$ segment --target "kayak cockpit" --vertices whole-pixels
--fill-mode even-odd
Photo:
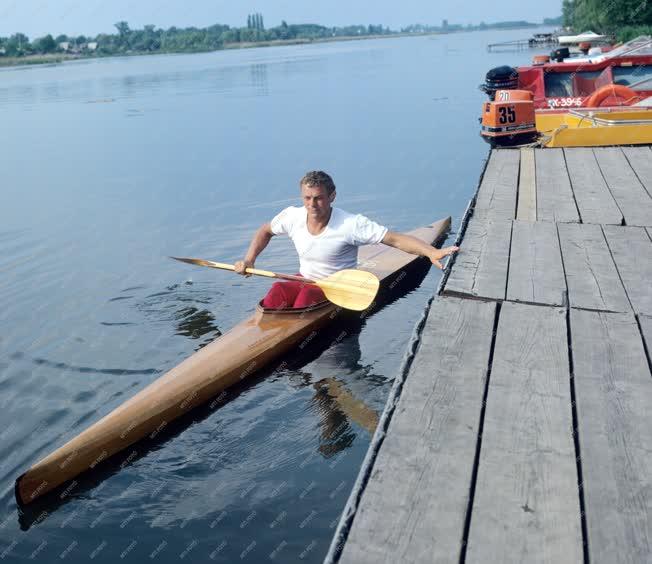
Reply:
[[[298,315],[320,310],[329,306],[337,307],[327,300],[319,302],[307,307],[297,308],[269,308],[262,306],[262,299],[257,305],[256,310],[257,314],[268,316],[272,315],[273,316],[280,315],[284,316],[293,315]]]

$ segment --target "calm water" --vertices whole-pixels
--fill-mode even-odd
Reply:
[[[31,464],[73,436],[251,312],[269,282],[185,266],[165,258],[173,254],[234,261],[242,257],[254,229],[288,204],[299,204],[297,181],[307,169],[329,170],[338,184],[338,206],[364,213],[395,230],[407,230],[449,215],[458,220],[475,188],[488,147],[479,139],[477,119],[483,96],[476,88],[490,66],[528,62],[532,53],[488,54],[484,46],[491,41],[527,37],[527,30],[283,47],[182,56],[133,57],[0,71],[1,170],[0,241],[0,553],[6,561],[141,562],[150,557],[156,562],[201,561],[231,562],[294,561],[319,562],[323,558],[415,324],[439,279],[433,270],[418,289],[381,310],[334,347],[315,346],[281,370],[269,370],[252,380],[217,409],[200,409],[121,471],[117,464],[82,482],[63,503],[40,505],[19,518],[13,495],[13,480]],[[258,261],[258,267],[294,272],[298,262],[287,240],[276,239]],[[353,400],[361,403],[355,412],[345,408]]]

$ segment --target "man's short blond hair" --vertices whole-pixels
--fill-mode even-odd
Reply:
[[[330,196],[337,189],[330,175],[323,171],[318,170],[316,171],[308,171],[303,177],[300,182],[300,186],[315,187],[319,186],[325,188]]]

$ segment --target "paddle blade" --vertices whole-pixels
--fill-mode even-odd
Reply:
[[[315,281],[315,284],[322,289],[327,299],[333,303],[344,308],[359,311],[367,309],[373,302],[377,294],[379,287],[379,280],[374,274],[360,270],[342,270],[322,280]]]

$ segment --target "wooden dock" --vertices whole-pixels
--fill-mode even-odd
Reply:
[[[501,51],[519,51],[537,48],[544,48],[549,46],[558,44],[557,37],[551,34],[550,34],[545,37],[524,39],[506,41],[488,44],[487,49],[488,52]]]
[[[652,562],[652,380],[650,358],[652,350],[652,148],[635,148],[512,149],[492,151],[476,194],[465,217],[460,247],[421,328],[418,348],[381,421],[368,456],[342,518],[326,561],[343,563],[520,562],[579,563]]]

